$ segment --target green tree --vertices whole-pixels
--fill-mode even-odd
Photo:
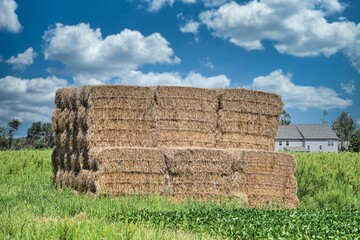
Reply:
[[[18,119],[12,119],[12,120],[8,122],[8,128],[9,126],[8,135],[8,149],[11,149],[12,147],[13,138],[15,133],[18,129],[20,127],[21,123]]]
[[[44,139],[46,143],[47,147],[53,147],[54,145],[54,132],[52,128],[52,124],[50,123],[44,123],[42,126],[42,130],[44,134]]]
[[[39,122],[33,122],[31,127],[27,130],[27,139],[31,140],[35,140],[40,139],[42,130],[42,125],[41,121],[37,121]]]
[[[344,150],[344,142],[350,140],[350,137],[356,128],[356,124],[348,112],[342,112],[338,118],[333,122],[332,127],[340,141],[340,146],[341,150]]]
[[[354,152],[360,152],[360,129],[356,129],[358,130],[355,130],[353,134],[351,135],[350,142],[350,150]]]
[[[33,122],[31,127],[28,129],[27,134],[27,139],[29,143],[30,144],[31,144],[33,148],[42,148],[51,147],[55,144],[53,144],[54,140],[52,127],[51,123],[46,123],[42,124],[41,121],[37,121],[39,122]]]
[[[6,149],[7,147],[7,143],[6,132],[4,127],[0,127],[0,149]]]
[[[283,110],[280,115],[279,120],[280,121],[280,125],[289,125],[291,122],[291,117],[289,113],[284,110]]]

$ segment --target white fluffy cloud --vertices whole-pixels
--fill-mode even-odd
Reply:
[[[340,108],[342,109],[352,105],[352,101],[348,99],[344,99],[340,98],[338,94],[332,89],[324,87],[303,86],[299,85],[295,85],[291,80],[291,74],[284,74],[281,70],[277,70],[273,72],[266,76],[261,76],[254,78],[251,87],[253,89],[260,90],[277,93],[282,96],[284,102],[286,107],[291,108],[296,108],[305,110],[309,108],[318,108],[324,110],[336,108]]]
[[[13,66],[13,69],[23,69],[30,65],[32,65],[34,61],[34,59],[37,55],[37,53],[32,49],[34,48],[28,48],[27,50],[22,53],[19,53],[16,58],[13,56],[5,62]]]
[[[17,8],[17,3],[13,0],[0,0],[0,30],[3,30],[8,31],[13,33],[17,33],[21,31],[21,25],[15,12]]]
[[[199,30],[200,23],[192,20],[189,20],[186,24],[181,27],[180,26],[180,31],[184,33],[191,33],[196,35],[198,32],[198,28]]]
[[[345,54],[347,55],[350,60],[350,61],[352,64],[358,71],[360,74],[360,24],[358,24],[357,27],[357,33],[356,40],[350,43],[345,50]]]
[[[221,6],[223,4],[227,2],[229,2],[229,0],[202,0],[202,1],[206,7],[214,7]]]
[[[162,8],[168,5],[168,6],[172,6],[174,4],[175,0],[142,0],[145,1],[148,5],[148,10],[152,12],[154,12],[158,11]],[[231,1],[229,0],[176,0],[178,1],[187,4],[193,4],[198,2],[202,2],[203,3],[205,7],[216,7],[221,5],[225,3]]]
[[[347,83],[341,83],[341,87],[345,92],[349,94],[353,94],[356,90],[355,82],[352,80]]]
[[[138,85],[173,85],[203,87],[229,87],[230,81],[226,76],[222,75],[211,77],[205,77],[197,73],[190,73],[184,78],[178,73],[171,72],[159,73],[143,73],[137,69],[144,65],[160,63],[175,64],[180,62],[180,59],[175,56],[166,39],[159,34],[155,33],[145,37],[139,32],[126,29],[118,34],[107,36],[104,40],[99,29],[93,30],[86,24],[81,24],[73,26],[65,26],[57,23],[56,27],[47,31],[44,36],[46,47],[44,53],[46,60],[57,60],[64,64],[67,71],[73,74],[75,85],[113,83],[122,83]]]
[[[200,14],[200,21],[212,30],[214,36],[227,39],[234,44],[249,50],[262,49],[263,47],[262,41],[272,41],[278,52],[301,57],[322,55],[329,56],[334,54],[339,51],[345,51],[355,65],[359,65],[360,49],[359,44],[354,44],[360,35],[360,25],[345,20],[339,21],[329,22],[326,17],[332,17],[334,13],[340,13],[346,7],[337,0],[309,0],[305,1],[299,0],[253,0],[244,4],[240,4],[235,2],[226,3],[219,8],[205,11]]]
[[[147,2],[149,6],[148,9],[149,11],[153,12],[158,11],[166,5],[172,6],[175,0],[143,0]],[[191,0],[190,3],[192,3]]]
[[[157,63],[175,64],[179,63],[180,59],[174,55],[174,51],[169,46],[169,42],[158,33],[154,33],[148,36],[144,36],[139,32],[126,29],[117,34],[110,35],[103,39],[100,29],[91,29],[89,25],[81,23],[77,25],[69,26],[58,24],[53,28],[47,31],[43,37],[46,43],[46,47],[44,53],[46,60],[56,60],[62,62],[65,66],[67,71],[74,74],[74,79],[96,79],[102,82],[106,81],[120,75],[124,72],[135,70],[144,65],[149,64],[159,64]]]
[[[66,80],[55,77],[42,78],[24,79],[8,76],[4,78],[0,78],[0,125],[5,125],[7,121],[13,118],[16,118],[22,121],[51,121],[51,113],[54,108],[54,94],[57,88],[64,87],[68,84]]]
[[[220,75],[212,77],[205,77],[200,74],[196,73],[189,73],[184,79],[180,74],[175,72],[161,73],[156,73],[152,72],[148,73],[144,73],[137,71],[132,71],[118,80],[118,83],[136,85],[149,86],[164,85],[187,86],[207,88],[224,88],[230,86],[230,80],[224,75]]]

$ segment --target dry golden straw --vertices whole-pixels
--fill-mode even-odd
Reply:
[[[294,176],[296,165],[293,157],[286,154],[273,152],[278,125],[278,118],[283,106],[281,99],[278,95],[264,92],[241,89],[209,89],[178,87],[143,87],[112,85],[102,85],[60,89],[56,92],[55,99],[56,108],[53,114],[53,127],[56,134],[56,147],[52,155],[53,178],[58,188],[70,187],[78,191],[117,195],[130,194],[160,194],[170,196],[176,199],[193,198],[206,200],[211,199],[215,200],[224,197],[239,197],[245,199],[250,207],[279,203],[286,207],[297,207],[299,203],[296,196],[297,186]]]

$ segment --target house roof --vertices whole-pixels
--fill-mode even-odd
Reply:
[[[291,124],[289,125],[280,125],[279,128],[276,139],[303,139],[303,137],[300,133],[296,126],[296,125]]]
[[[280,125],[277,137],[277,139],[338,139],[336,135],[332,130],[327,124],[292,124],[288,125]]]

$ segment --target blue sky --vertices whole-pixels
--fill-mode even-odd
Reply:
[[[27,1],[23,0],[0,0],[0,126],[4,126],[12,118],[19,118],[24,124],[17,135],[25,135],[28,127],[35,121],[49,122],[54,108],[54,93],[57,88],[93,84],[176,85],[202,87],[242,87],[278,93],[282,96],[286,110],[290,113],[293,123],[321,123],[323,110],[328,110],[325,120],[330,124],[343,111],[348,111],[360,127],[360,13],[360,1],[352,0],[264,0],[238,1],[216,0],[115,0],[92,1],[48,0]]]

